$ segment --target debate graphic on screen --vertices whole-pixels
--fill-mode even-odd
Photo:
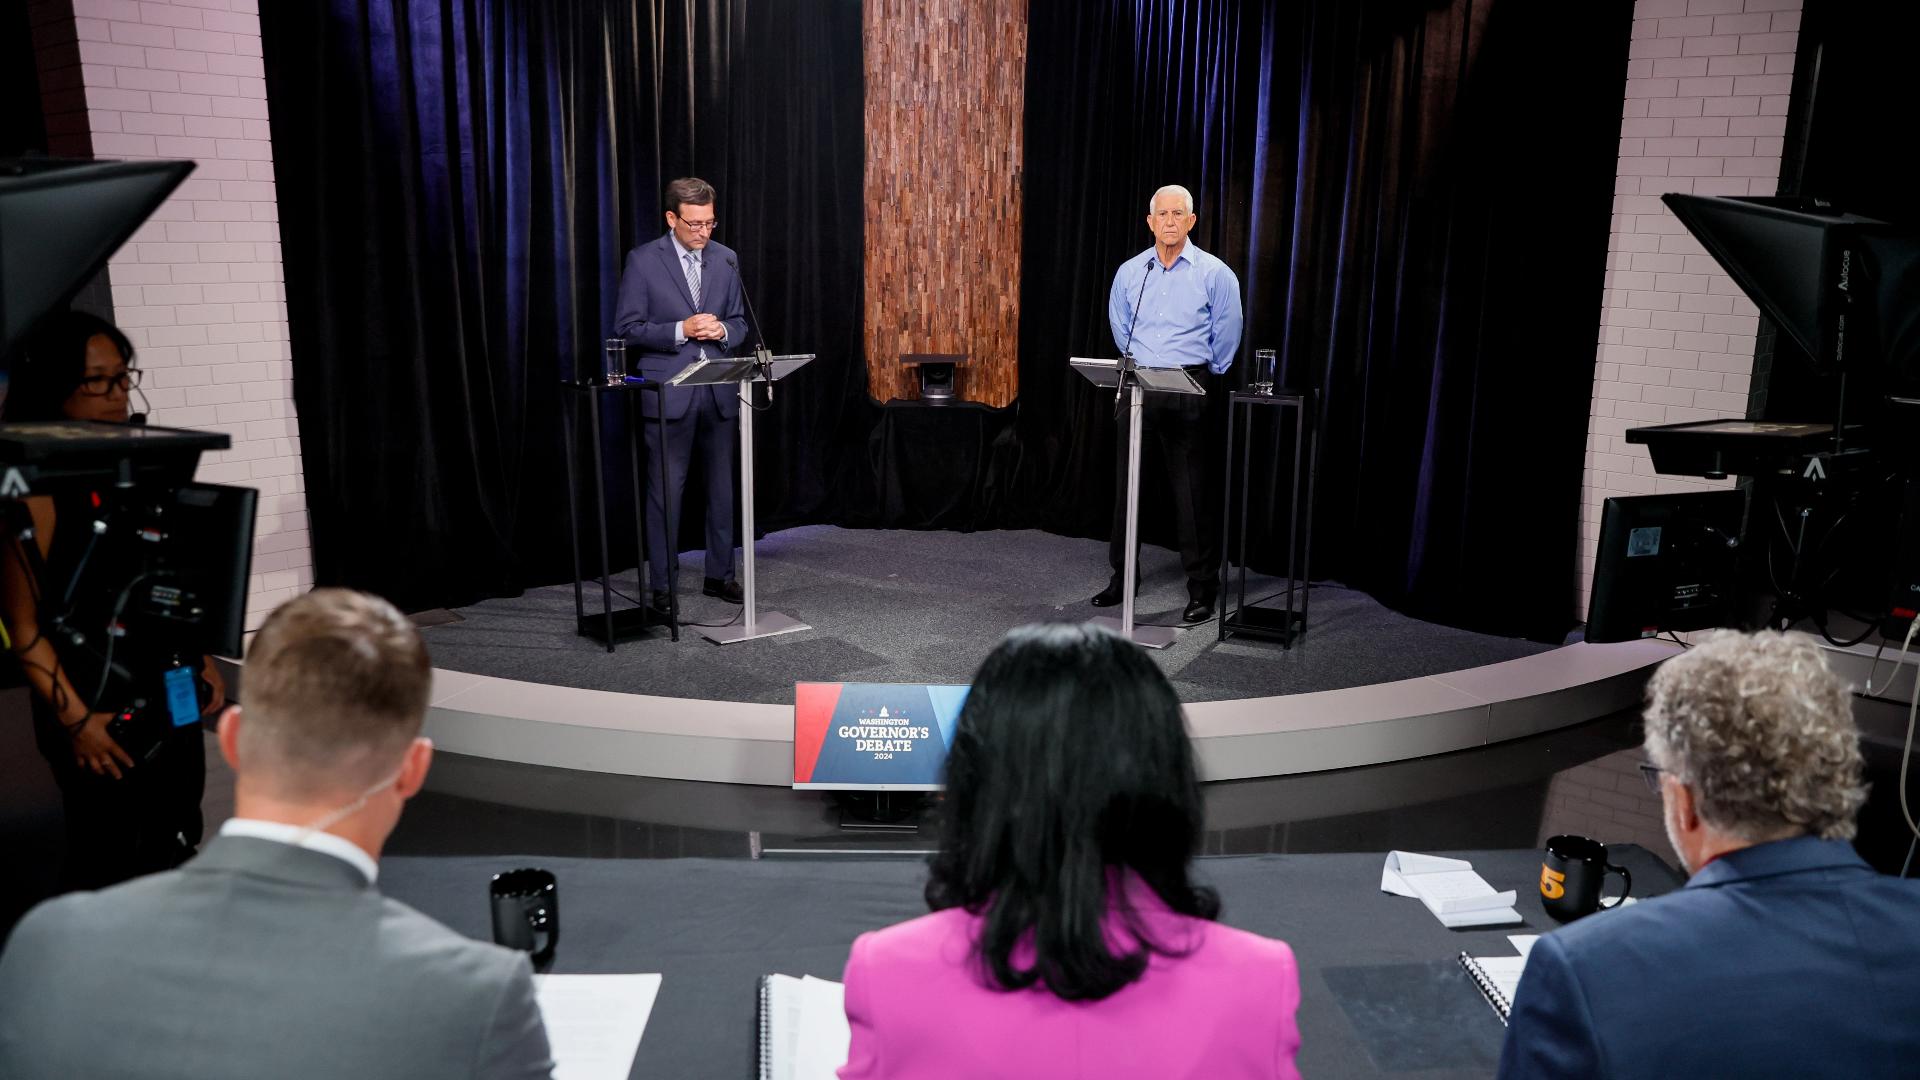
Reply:
[[[863,789],[937,789],[940,785],[942,767],[967,692],[968,686],[906,684],[796,683],[794,786],[800,788]]]

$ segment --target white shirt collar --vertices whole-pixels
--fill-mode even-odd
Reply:
[[[676,233],[669,231],[668,235],[678,254],[680,261],[684,262],[688,255],[693,255],[697,263],[704,263],[703,253],[696,253],[683,246],[679,240]]]
[[[342,860],[360,871],[370,885],[377,880],[378,867],[373,857],[357,845],[341,837],[322,831],[309,831],[299,826],[257,819],[231,818],[222,825],[219,835],[255,838],[295,846],[329,855]]]

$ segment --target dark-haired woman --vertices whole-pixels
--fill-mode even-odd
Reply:
[[[210,661],[202,661],[195,681],[200,710],[176,725],[170,716],[158,658],[142,655],[143,645],[127,637],[114,654],[110,674],[100,645],[113,618],[114,595],[126,582],[106,580],[114,562],[113,533],[96,534],[92,526],[100,503],[92,491],[29,496],[10,509],[4,544],[0,545],[0,608],[11,649],[31,690],[36,741],[63,794],[67,847],[60,875],[61,889],[101,888],[127,878],[175,866],[192,854],[202,832],[200,803],[204,787],[205,754],[198,713],[216,712],[224,704],[224,689]],[[130,390],[138,385],[132,344],[113,324],[84,312],[62,312],[37,332],[11,371],[4,408],[6,421],[79,420],[126,423]],[[107,726],[121,710],[145,699],[148,729],[161,735],[153,752],[137,762]],[[85,646],[48,633],[45,621],[64,614],[67,625],[92,630]],[[17,538],[17,529],[30,523],[32,550]]]
[[[941,848],[931,861],[927,897],[933,914],[858,938],[845,971],[845,1001],[853,1039],[842,1079],[944,1077],[1102,1077],[1203,1078],[1296,1077],[1298,987],[1295,959],[1288,945],[1216,924],[1218,897],[1191,881],[1188,868],[1201,831],[1202,807],[1190,744],[1174,690],[1143,650],[1093,628],[1050,625],[1016,629],[993,651],[976,675],[949,751]]]

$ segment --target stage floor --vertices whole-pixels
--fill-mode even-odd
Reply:
[[[1103,612],[1087,602],[1107,582],[1106,543],[1033,531],[953,532],[867,531],[814,525],[772,534],[758,544],[759,607],[797,617],[812,630],[721,647],[686,626],[677,644],[661,632],[622,644],[614,653],[574,632],[573,588],[559,584],[457,610],[460,620],[424,630],[436,668],[558,686],[667,697],[775,704],[791,704],[798,680],[967,684],[981,661],[1008,628],[1035,622],[1080,622]],[[1154,654],[1185,702],[1201,702],[1334,690],[1463,670],[1540,653],[1551,647],[1424,623],[1388,610],[1361,592],[1324,582],[1313,587],[1308,635],[1292,650],[1242,637],[1220,643],[1213,621],[1186,630],[1174,646]],[[1188,599],[1177,554],[1146,546],[1138,622],[1174,624]],[[724,624],[741,609],[700,595],[700,557],[696,552],[682,562],[682,620]],[[1284,588],[1285,581],[1249,574],[1249,601]],[[638,597],[635,575],[631,570],[616,579],[616,588]],[[587,587],[589,611],[599,610],[598,582]]]

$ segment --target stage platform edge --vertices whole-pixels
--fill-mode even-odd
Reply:
[[[1536,655],[1460,671],[1329,691],[1189,704],[1186,708],[1204,781],[1221,781],[1323,771],[1411,759],[1477,747],[1571,726],[1637,707],[1652,669],[1682,648],[1668,641],[1647,640],[1603,645],[1576,643]],[[576,770],[668,779],[787,787],[792,777],[792,706],[649,696],[549,685],[436,669],[426,733],[442,751],[476,757]]]

